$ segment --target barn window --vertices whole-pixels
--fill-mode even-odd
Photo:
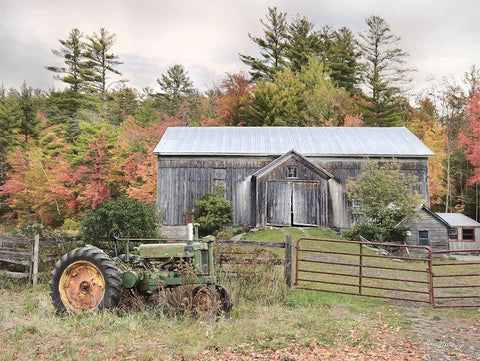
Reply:
[[[456,240],[458,239],[457,230],[458,229],[452,228],[454,229],[449,229],[448,231],[448,235],[450,240]]]
[[[474,241],[475,239],[474,229],[463,229],[462,232],[462,237],[463,241]]]
[[[288,166],[287,169],[287,175],[286,173],[287,178],[298,178],[298,167],[296,166]]]
[[[419,244],[421,246],[428,246],[429,244],[429,240],[428,231],[426,230],[422,230],[418,232]]]

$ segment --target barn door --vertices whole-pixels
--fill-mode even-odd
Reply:
[[[273,181],[271,182],[267,182],[267,195],[266,199],[267,205],[267,225],[287,226],[291,226],[292,198],[292,186],[291,182]]]
[[[318,216],[317,218],[318,208],[317,183],[313,182],[294,182],[293,185],[292,195],[293,211],[293,225],[318,225]]]

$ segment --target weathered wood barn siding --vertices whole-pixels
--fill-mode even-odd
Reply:
[[[185,225],[184,213],[194,209],[195,200],[202,198],[206,191],[211,189],[212,184],[221,185],[227,187],[226,198],[232,201],[234,208],[233,225],[255,225],[255,216],[253,212],[255,201],[254,194],[252,190],[251,175],[272,161],[275,157],[264,157],[255,159],[250,157],[207,157],[184,156],[180,157],[158,157],[158,181],[157,204],[163,216],[163,223],[170,225]]]
[[[361,173],[362,163],[368,160],[382,162],[396,161],[401,163],[401,171],[417,178],[419,182],[418,190],[428,203],[428,157],[434,154],[405,128],[313,128],[286,127],[272,128],[224,127],[210,128],[176,127],[168,129],[154,151],[158,158],[157,206],[163,215],[163,225],[183,225],[185,212],[193,210],[195,200],[203,197],[213,184],[222,185],[227,189],[226,198],[232,201],[234,208],[232,225],[264,226],[271,225],[308,225],[344,228],[350,227],[354,221],[347,197],[347,182]],[[289,167],[295,167],[295,174],[289,173]]]
[[[351,205],[348,201],[346,191],[348,181],[359,175],[361,171],[362,164],[367,161],[374,161],[383,163],[395,161],[401,164],[400,171],[405,174],[411,175],[419,182],[415,188],[419,193],[426,203],[429,203],[428,168],[428,159],[414,158],[394,158],[390,159],[386,158],[364,157],[333,158],[319,157],[309,157],[309,160],[314,164],[324,169],[335,176],[335,179],[329,181],[330,194],[329,195],[329,211],[330,227],[346,228],[350,227],[354,218],[352,214]]]
[[[362,163],[368,158],[348,159],[332,159],[317,157],[307,158],[314,164],[335,175],[334,180],[321,176],[293,158],[260,178],[252,179],[252,175],[279,157],[197,157],[193,156],[165,157],[159,156],[158,161],[158,182],[157,203],[165,225],[181,225],[185,223],[184,212],[193,210],[195,200],[202,198],[206,191],[210,190],[212,184],[222,185],[227,188],[226,196],[234,205],[233,226],[252,225],[258,226],[275,225],[317,225],[323,227],[347,228],[351,225],[353,218],[350,205],[346,196],[346,187],[348,180],[360,175]],[[425,178],[425,173],[428,166],[426,160],[404,159],[396,159],[401,165],[401,171],[417,176],[420,186],[418,190],[423,197],[428,200],[428,182]],[[318,199],[310,197],[306,206],[301,206],[298,201],[292,204],[300,207],[292,214],[299,219],[288,219],[288,224],[274,221],[279,217],[283,219],[290,216],[290,207],[292,200],[287,198],[296,190],[302,192],[302,187],[314,187]],[[270,215],[276,218],[269,218],[268,211],[274,209],[273,204],[268,205],[267,190],[268,184],[273,193],[273,188],[284,186],[287,192],[277,192],[275,197],[271,197],[270,202],[283,203],[288,216]],[[286,166],[298,166],[298,178],[288,180]],[[375,160],[385,162],[384,158]],[[315,222],[309,223],[313,216]],[[304,214],[308,208],[309,214]],[[281,208],[276,206],[277,212]]]
[[[329,226],[328,211],[328,179],[333,177],[325,173],[320,169],[315,169],[312,164],[299,156],[291,156],[270,171],[263,174],[256,175],[254,181],[256,188],[256,225],[261,226],[272,225],[276,226],[305,225],[312,225],[324,227]],[[297,173],[296,177],[287,177],[288,167],[296,167]]]

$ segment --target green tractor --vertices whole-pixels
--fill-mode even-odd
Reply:
[[[149,295],[184,285],[196,285],[191,292],[189,302],[192,314],[198,316],[205,314],[228,314],[232,307],[232,300],[229,291],[218,284],[214,273],[213,250],[214,237],[205,237],[199,241],[198,236],[195,241],[190,241],[183,243],[142,243],[131,252],[129,240],[125,239],[125,253],[116,255],[113,259],[100,249],[92,246],[77,248],[63,255],[55,265],[49,285],[52,302],[58,313],[80,314],[93,312],[102,309],[111,309],[118,305],[124,290],[129,289],[144,295]]]

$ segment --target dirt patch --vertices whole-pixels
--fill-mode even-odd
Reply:
[[[431,360],[480,360],[480,317],[459,318],[450,316],[448,312],[442,313],[424,306],[414,307],[405,303],[399,306],[399,311],[404,314],[410,325],[411,330],[417,337],[420,344],[424,346]]]

